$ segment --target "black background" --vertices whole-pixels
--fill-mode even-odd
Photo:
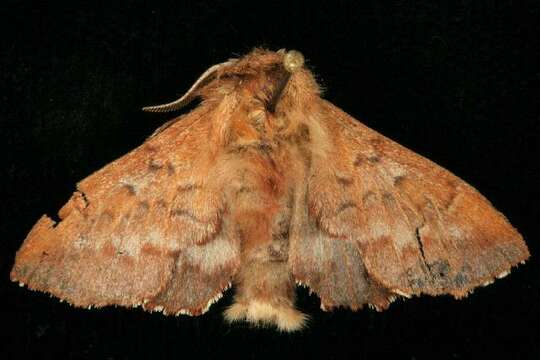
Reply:
[[[0,141],[2,157],[1,231],[0,286],[2,303],[0,357],[4,359],[32,357],[122,359],[143,357],[176,359],[227,356],[257,358],[267,356],[310,358],[379,358],[386,355],[409,359],[490,357],[512,354],[520,359],[540,357],[540,306],[538,254],[538,200],[539,70],[539,1],[360,1],[323,3],[204,1],[141,2],[109,0],[76,4],[65,2],[2,1],[2,8]],[[231,300],[231,291],[202,318],[168,317],[131,309],[111,308],[91,311],[76,309],[40,293],[31,292],[8,281],[15,253],[33,224],[43,213],[54,214],[70,196],[76,182],[140,144],[152,131],[171,116],[142,113],[140,107],[175,99],[209,66],[250,50],[253,46],[301,50],[326,91],[325,97],[369,126],[447,168],[480,190],[523,233],[532,253],[531,260],[491,286],[479,289],[465,300],[423,297],[395,303],[383,314],[372,311],[322,313],[317,298],[299,290],[299,307],[313,315],[309,328],[298,334],[280,334],[270,329],[250,329],[247,325],[229,326],[222,322],[221,312]]]

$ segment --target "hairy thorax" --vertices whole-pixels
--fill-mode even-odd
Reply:
[[[232,117],[228,128],[224,154],[226,158],[222,172],[227,175],[225,195],[234,212],[234,221],[237,225],[244,252],[247,258],[262,259],[269,261],[287,261],[288,231],[294,190],[302,183],[302,176],[295,176],[291,174],[305,174],[309,165],[303,154],[307,152],[305,148],[309,140],[309,128],[305,123],[290,124],[284,117],[266,110],[261,104],[253,101],[240,107],[239,113],[247,113],[248,117]]]

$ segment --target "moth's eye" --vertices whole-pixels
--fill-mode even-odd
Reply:
[[[293,73],[300,68],[301,68],[304,63],[304,56],[299,51],[293,50],[289,50],[285,55],[283,59],[283,64],[285,68],[288,72]]]

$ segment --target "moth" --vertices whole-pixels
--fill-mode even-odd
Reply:
[[[308,317],[295,308],[295,286],[305,286],[318,295],[324,312],[340,307],[360,310],[365,304],[382,312],[398,297],[450,294],[456,298],[466,297],[473,289],[505,276],[511,268],[529,258],[529,250],[519,233],[478,191],[445,169],[372,130],[321,97],[320,89],[300,52],[281,50],[276,52],[257,48],[245,56],[210,67],[178,101],[143,109],[155,112],[176,111],[198,97],[202,101],[195,109],[162,125],[140,146],[81,181],[69,201],[59,210],[59,223],[44,215],[37,221],[17,253],[10,279],[31,289],[46,292],[79,307],[127,306],[171,314],[202,315],[231,285],[235,287],[234,303],[224,313],[226,320],[273,325],[285,332],[303,328]]]

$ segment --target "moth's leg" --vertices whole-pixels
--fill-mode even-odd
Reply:
[[[295,294],[295,284],[285,262],[255,260],[243,266],[237,278],[234,304],[225,311],[225,318],[230,321],[247,321],[257,324],[264,323],[276,325],[281,331],[293,331],[301,329],[304,325],[308,317],[294,308]]]

